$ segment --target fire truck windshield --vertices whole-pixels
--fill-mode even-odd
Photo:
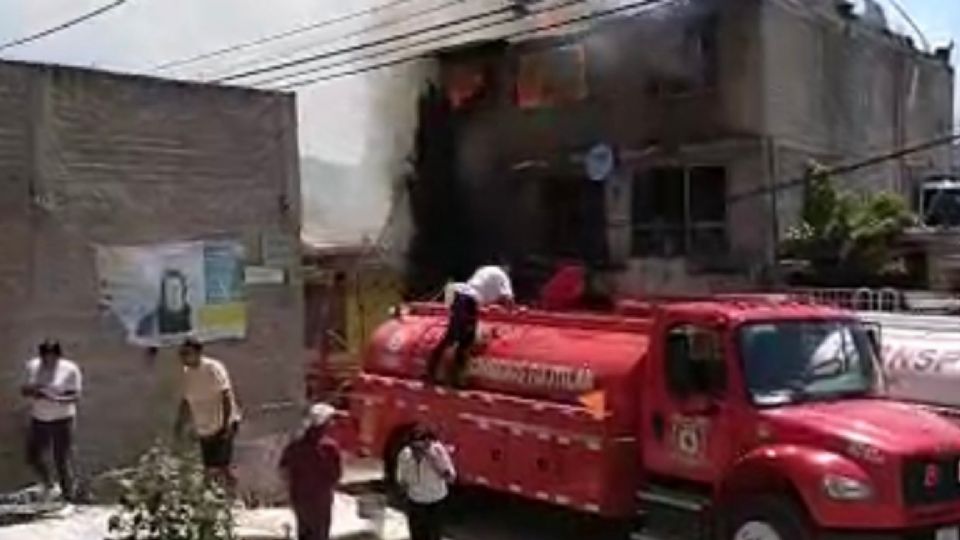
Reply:
[[[876,357],[867,332],[860,324],[850,321],[779,321],[748,324],[740,330],[740,346],[745,378],[751,397],[756,405],[766,407],[806,401],[820,401],[872,395],[877,384],[877,372]]]

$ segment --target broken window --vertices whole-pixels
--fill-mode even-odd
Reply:
[[[582,46],[575,45],[524,54],[518,59],[516,86],[516,105],[521,108],[549,107],[572,103],[586,99],[587,89],[585,65],[585,53]]]
[[[481,62],[465,62],[460,64],[452,65],[446,68],[444,76],[444,83],[448,100],[454,110],[461,110],[481,103],[489,94],[492,79],[490,67]]]
[[[678,257],[687,255],[697,257],[712,257],[725,254],[727,249],[726,212],[726,170],[721,167],[663,167],[648,170],[638,175],[634,182],[633,199],[633,253],[637,256]]]
[[[651,70],[651,78],[648,84],[648,91],[655,96],[681,96],[712,88],[716,85],[719,65],[718,34],[718,19],[714,16],[699,19],[689,23],[685,31],[675,38],[670,38],[667,43],[660,45],[664,48],[663,56]],[[671,45],[673,39],[677,40]]]
[[[461,111],[492,103],[498,98],[499,70],[503,60],[505,43],[494,41],[472,43],[440,53],[438,57],[441,61],[441,80],[445,95],[453,110]]]

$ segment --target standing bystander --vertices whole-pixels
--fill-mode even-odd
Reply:
[[[42,482],[47,500],[60,497],[69,502],[73,496],[72,446],[77,408],[82,389],[82,375],[76,363],[62,357],[62,348],[58,341],[46,340],[38,346],[38,356],[27,362],[21,394],[30,400],[31,412],[27,449],[28,461]],[[52,481],[47,464],[47,454],[51,447],[59,481],[59,495]]]
[[[280,462],[280,467],[287,484],[290,499],[296,519],[299,540],[329,540],[334,497],[334,489],[342,476],[342,463],[338,446],[327,434],[327,426],[336,411],[332,406],[322,403],[311,406],[302,431],[284,450]]]
[[[210,478],[219,482],[231,496],[235,495],[236,480],[231,467],[234,441],[241,418],[234,391],[228,372],[222,362],[203,355],[203,345],[198,341],[189,338],[180,348],[179,353],[183,366],[183,397],[177,417],[175,431],[178,436],[182,434],[188,418],[192,420],[193,432],[200,442],[203,464]]]
[[[449,492],[449,484],[455,480],[455,469],[449,452],[430,430],[422,426],[418,426],[413,429],[409,444],[398,454],[396,478],[406,497],[407,511],[411,540],[441,540],[441,507]]]

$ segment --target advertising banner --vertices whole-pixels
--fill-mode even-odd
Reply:
[[[241,243],[230,241],[199,241],[130,247],[97,246],[97,269],[102,303],[123,323],[131,344],[145,347],[175,345],[190,336],[203,341],[244,338],[246,334],[246,306],[243,293],[244,269],[244,251]]]

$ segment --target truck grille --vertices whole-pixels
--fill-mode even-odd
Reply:
[[[951,455],[932,458],[914,458],[906,461],[903,472],[903,492],[904,502],[909,506],[914,506],[941,503],[960,500],[960,455]]]

